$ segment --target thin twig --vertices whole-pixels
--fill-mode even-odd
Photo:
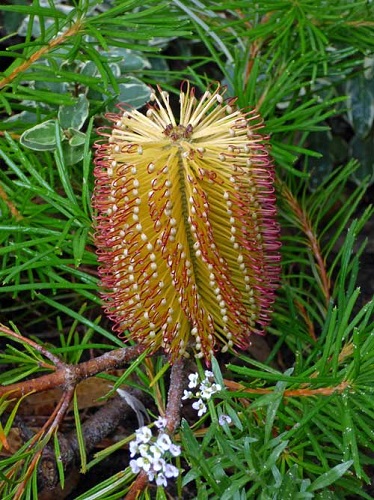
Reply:
[[[57,368],[54,367],[63,368],[67,365],[64,363],[56,356],[49,351],[43,346],[22,335],[15,332],[11,330],[5,326],[0,324],[0,331],[19,342],[25,344],[27,344],[32,347],[41,354],[51,361],[55,366],[47,365],[42,366],[52,370]]]
[[[298,389],[290,390],[285,390],[283,393],[283,397],[302,397],[325,396],[330,396],[335,393],[341,393],[350,388],[350,385],[348,381],[344,381],[336,386],[330,387],[324,387],[313,389],[306,387]],[[225,385],[229,390],[234,391],[240,391],[247,394],[270,394],[275,390],[272,388],[253,388],[247,387],[239,383],[229,380],[225,380]]]
[[[318,340],[315,332],[315,328],[314,324],[309,315],[305,307],[302,303],[296,301],[296,306],[298,309],[303,318],[309,333],[309,335],[314,341]]]
[[[69,406],[75,390],[71,389],[65,392],[56,409],[40,431],[35,435],[29,447],[30,448],[37,442],[48,436],[48,440],[49,440],[62,421]],[[36,451],[32,459],[22,480],[19,485],[15,494],[14,499],[19,500],[23,497],[27,483],[29,480],[35,468],[38,464],[43,452],[44,446],[36,450]]]
[[[13,217],[17,220],[21,220],[22,218],[21,214],[19,212],[15,206],[9,199],[4,189],[0,186],[0,197],[3,201],[8,207]]]
[[[42,48],[30,55],[30,57],[17,67],[7,76],[0,81],[0,89],[11,83],[19,74],[26,71],[31,65],[50,51],[54,48],[57,47],[66,41],[66,39],[75,35],[79,32],[82,27],[82,22],[79,18],[74,24],[60,35],[52,40]]]
[[[331,290],[331,283],[327,272],[325,260],[322,255],[321,249],[313,228],[312,224],[307,214],[296,198],[292,193],[286,184],[282,183],[281,188],[282,197],[288,204],[297,218],[305,235],[309,239],[310,246],[316,262],[322,288],[325,299],[326,306],[328,306],[331,295],[330,288]]]

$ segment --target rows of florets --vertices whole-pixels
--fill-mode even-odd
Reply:
[[[123,335],[144,344],[155,352],[162,346],[172,362],[179,357],[189,355],[189,348],[193,349],[196,357],[208,360],[217,347],[216,338],[222,343],[222,352],[233,347],[247,348],[251,333],[261,333],[269,323],[279,279],[279,228],[275,220],[274,168],[268,154],[268,139],[256,133],[263,124],[256,111],[246,112],[234,108],[235,99],[224,100],[222,90],[208,91],[198,100],[194,95],[194,90],[186,83],[180,95],[180,124],[175,120],[167,91],[151,92],[151,103],[146,116],[130,107],[121,115],[110,114],[108,118],[115,124],[106,142],[98,144],[95,173],[97,181],[94,197],[94,206],[97,211],[96,242],[98,247],[99,271],[106,313],[115,323],[114,329]],[[167,156],[170,148],[177,150]]]

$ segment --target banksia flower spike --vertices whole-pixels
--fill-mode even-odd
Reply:
[[[257,133],[263,123],[256,112],[245,112],[235,107],[235,99],[223,99],[224,90],[207,91],[200,99],[195,98],[195,90],[187,85],[180,92],[180,117],[178,123],[170,106],[168,92],[153,92],[145,115],[131,108],[119,115],[111,114],[107,116],[114,124],[106,139],[97,144],[95,176],[96,184],[93,200],[96,211],[96,240],[106,312],[115,323],[114,330],[155,351],[162,347],[172,361],[180,356],[192,353],[209,361],[213,351],[232,347],[247,348],[252,333],[262,333],[269,321],[279,276],[279,229],[275,219],[274,170],[268,154],[266,139]]]

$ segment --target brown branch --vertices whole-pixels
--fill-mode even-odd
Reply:
[[[62,422],[64,416],[68,409],[74,394],[74,388],[72,387],[67,390],[63,395],[54,411],[42,428],[36,436],[40,433],[41,435],[45,434],[49,434],[51,435],[56,431],[58,427]],[[38,437],[39,440],[42,436]]]
[[[64,365],[56,370],[55,372],[32,379],[5,386],[0,386],[0,397],[6,394],[18,399],[28,393],[45,391],[57,387],[71,388],[74,387],[81,381],[102,372],[123,367],[123,365],[140,356],[145,350],[144,346],[137,345],[129,347],[122,348],[111,351],[103,355],[77,365]]]
[[[15,398],[19,398],[26,394],[44,391],[48,389],[59,387],[64,388],[64,394],[58,406],[40,431],[32,437],[30,446],[34,446],[43,439],[49,440],[57,430],[69,406],[76,385],[81,381],[104,371],[121,367],[126,363],[138,357],[145,351],[145,347],[140,345],[114,350],[94,359],[75,365],[64,364],[41,346],[2,326],[0,330],[15,340],[25,342],[50,359],[56,364],[55,371],[31,380],[27,380],[7,386],[0,387],[0,396],[9,395]],[[182,358],[176,361],[171,369],[170,384],[165,415],[167,420],[166,429],[168,433],[173,434],[179,425],[181,409],[181,401],[186,382],[186,360]],[[82,427],[86,445],[88,450],[104,435],[111,431],[123,414],[126,403],[118,402],[113,404],[113,408],[106,406],[95,415],[96,420],[87,422]],[[52,454],[47,449],[43,458],[43,447],[36,451],[21,482],[18,487],[14,499],[20,499],[23,494],[26,483],[39,463],[39,480],[48,488],[54,487],[58,480],[58,471]],[[78,449],[77,437],[72,435],[69,443],[62,439],[61,446],[63,450],[64,462],[65,467],[74,460]],[[137,497],[139,493],[145,489],[148,483],[147,473],[140,473],[130,488],[126,498],[130,500]],[[107,416],[108,410],[110,414],[109,420]],[[100,423],[94,427],[93,423]]]
[[[97,358],[75,365],[69,365],[62,363],[60,359],[51,354],[42,346],[1,325],[0,331],[16,341],[25,343],[50,359],[56,366],[45,365],[50,369],[55,369],[55,371],[46,375],[7,386],[0,387],[0,396],[8,395],[15,398],[19,398],[26,394],[44,391],[51,388],[62,387],[64,391],[63,395],[56,408],[43,426],[32,438],[28,446],[28,450],[35,447],[35,452],[17,488],[14,499],[18,500],[22,498],[27,483],[37,466],[39,481],[48,488],[54,487],[58,480],[58,471],[53,454],[48,452],[45,445],[57,431],[69,407],[76,385],[83,380],[110,369],[119,368],[130,361],[138,357],[145,351],[145,347],[137,345],[109,352]],[[98,411],[95,416],[96,420],[91,420],[82,426],[83,434],[88,452],[99,441],[116,426],[119,420],[123,415],[127,404],[120,399],[117,403],[109,405]],[[65,451],[63,464],[67,467],[75,457],[78,446],[77,437],[72,435],[68,446],[62,447]],[[43,441],[43,446],[38,445]]]
[[[171,370],[170,385],[168,395],[168,400],[166,408],[166,417],[167,421],[165,429],[169,434],[174,434],[174,433],[179,425],[181,416],[181,403],[184,390],[186,386],[186,362],[185,358],[179,358],[173,365]]]
[[[27,70],[31,65],[50,51],[63,43],[70,37],[75,35],[79,32],[82,27],[82,22],[79,18],[74,24],[60,35],[52,40],[46,45],[32,54],[27,60],[22,63],[17,67],[7,76],[0,81],[0,89],[11,83],[19,74]]]
[[[129,491],[128,492],[124,498],[124,500],[136,500],[139,496],[140,493],[145,489],[148,484],[148,477],[146,473],[147,472],[141,471],[138,475],[135,480],[132,484]]]

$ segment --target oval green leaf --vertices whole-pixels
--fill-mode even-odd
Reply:
[[[37,125],[27,130],[21,135],[20,139],[20,143],[24,146],[30,149],[39,151],[54,150],[56,149],[56,141],[55,124],[55,120],[48,120]]]

